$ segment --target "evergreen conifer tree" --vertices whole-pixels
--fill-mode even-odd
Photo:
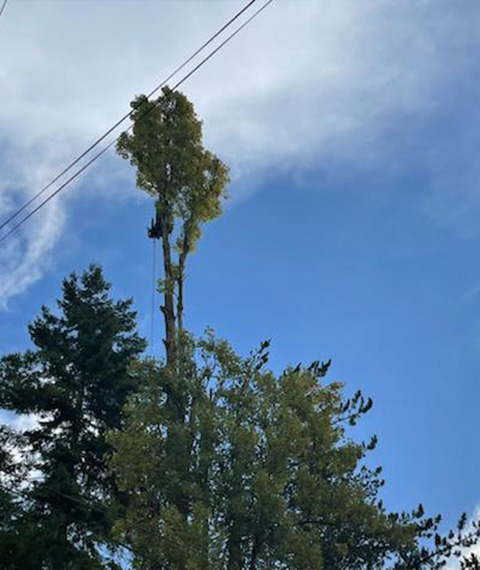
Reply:
[[[58,312],[43,306],[39,317],[28,327],[34,349],[5,356],[0,360],[0,407],[22,414],[35,414],[39,425],[23,434],[24,445],[17,450],[30,465],[29,483],[20,488],[24,496],[22,513],[14,518],[13,529],[20,540],[11,543],[10,559],[16,560],[14,568],[29,568],[41,570],[92,569],[105,567],[102,554],[97,547],[107,540],[110,522],[109,503],[117,494],[116,484],[105,468],[109,447],[105,438],[106,431],[120,427],[122,409],[127,397],[137,385],[128,371],[129,364],[143,351],[145,344],[136,331],[135,313],[131,310],[131,300],[113,302],[109,295],[110,288],[98,266],[92,266],[79,278],[75,273],[63,281],[63,296],[58,302]]]

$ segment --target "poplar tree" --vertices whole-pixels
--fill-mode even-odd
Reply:
[[[165,443],[169,453],[169,502],[184,522],[190,515],[189,494],[187,490],[193,442],[189,425],[188,394],[195,389],[192,384],[195,380],[186,373],[187,361],[183,352],[188,341],[183,322],[184,300],[184,286],[188,256],[194,251],[201,234],[203,224],[219,216],[222,210],[222,200],[228,180],[228,169],[217,156],[203,147],[202,126],[191,102],[180,91],[173,91],[166,87],[157,101],[150,101],[144,96],[139,96],[132,103],[133,132],[121,134],[117,147],[118,153],[136,167],[137,186],[152,196],[155,204],[155,219],[149,232],[149,237],[161,240],[164,276],[159,282],[159,290],[164,300],[161,310],[164,316],[165,330],[164,340],[166,363],[161,380],[166,397],[166,408],[170,421]]]
[[[370,469],[365,462],[367,452],[375,447],[376,437],[366,443],[355,443],[348,432],[373,404],[359,393],[345,400],[342,384],[324,382],[330,362],[288,368],[278,376],[267,370],[269,342],[246,358],[239,357],[226,341],[219,340],[209,331],[204,338],[194,339],[183,327],[183,289],[186,259],[200,236],[201,225],[221,213],[221,199],[227,179],[227,169],[215,156],[202,149],[201,124],[185,95],[165,89],[159,100],[152,103],[142,96],[133,101],[133,133],[121,135],[117,148],[136,168],[138,187],[155,197],[156,219],[148,235],[162,240],[164,275],[162,283],[166,361],[150,359],[136,364],[132,370],[142,388],[128,399],[122,429],[112,431],[109,439],[114,449],[110,465],[119,486],[128,498],[127,507],[114,525],[114,536],[131,550],[135,570],[258,570],[262,569],[309,570],[439,569],[449,555],[475,542],[479,534],[478,525],[466,530],[466,519],[462,516],[457,529],[444,538],[438,534],[440,517],[426,517],[421,505],[409,513],[388,513],[380,499],[381,469]]]

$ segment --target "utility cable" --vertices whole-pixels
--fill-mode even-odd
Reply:
[[[95,141],[63,170],[26,202],[0,225],[0,231],[12,221],[31,204],[43,194],[65,174],[69,171],[81,160],[103,141],[104,139],[126,120],[131,117],[133,111],[130,111],[122,117],[100,137]],[[165,84],[182,70],[187,65],[248,9],[256,0],[252,0],[236,14],[179,66],[147,95],[147,100],[161,89]],[[7,1],[8,0],[4,0],[3,10]]]
[[[58,188],[23,218],[9,231],[0,238],[0,244],[4,241],[53,198],[111,148],[117,142],[118,136],[99,152]],[[188,73],[172,88],[170,92],[174,91],[186,81],[242,30],[268,6],[274,1],[268,0],[265,4],[231,34],[211,52],[198,64]],[[167,94],[158,99],[155,103],[156,106],[167,98]],[[138,118],[140,119],[147,115],[154,107],[151,107]],[[129,131],[134,127],[131,125],[124,133]]]
[[[2,5],[0,9],[0,18],[1,18],[6,6],[7,2],[7,0],[4,0]]]

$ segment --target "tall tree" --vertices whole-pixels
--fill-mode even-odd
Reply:
[[[144,96],[137,97],[132,103],[133,130],[131,134],[125,133],[119,138],[117,149],[121,156],[129,160],[137,169],[137,186],[155,198],[156,219],[148,235],[162,242],[164,277],[158,286],[165,299],[161,309],[164,315],[166,364],[163,374],[166,399],[165,412],[171,418],[165,444],[170,451],[168,470],[170,479],[169,502],[185,523],[190,514],[187,484],[193,442],[189,432],[188,395],[194,388],[185,368],[189,361],[182,352],[187,343],[183,324],[185,271],[188,256],[194,250],[201,235],[202,225],[220,215],[223,197],[228,179],[228,170],[221,160],[203,147],[201,122],[196,115],[192,104],[182,93],[165,88],[157,101],[150,101]]]
[[[221,214],[221,196],[227,181],[227,168],[201,145],[201,125],[185,95],[166,89],[156,103],[142,96],[133,101],[133,134],[123,134],[116,149],[137,168],[137,185],[156,199],[156,220],[148,235],[162,239],[164,270],[163,280],[166,362],[146,361],[135,366],[143,389],[130,397],[126,409],[126,421],[122,429],[112,431],[110,440],[115,450],[111,462],[112,472],[129,498],[128,507],[115,526],[116,535],[133,549],[135,568],[143,570],[242,570],[266,569],[371,570],[383,568],[402,570],[438,568],[457,546],[465,546],[478,537],[479,527],[466,532],[464,517],[456,531],[443,538],[437,532],[440,519],[425,517],[422,506],[410,513],[388,513],[379,499],[380,469],[369,469],[364,462],[367,451],[375,446],[375,438],[367,444],[353,442],[346,431],[372,406],[359,392],[350,400],[344,400],[339,383],[324,384],[329,364],[290,368],[278,377],[266,370],[268,342],[248,358],[240,358],[225,341],[217,341],[211,333],[196,342],[183,329],[183,289],[186,259],[200,235],[201,224]],[[432,548],[425,545],[433,538]]]
[[[202,124],[196,115],[192,103],[180,92],[165,87],[158,100],[150,101],[143,95],[136,98],[132,103],[133,132],[120,135],[117,147],[119,154],[130,161],[137,168],[137,186],[148,193],[155,199],[156,211],[156,221],[150,232],[150,237],[162,239],[164,278],[160,286],[164,296],[163,312],[165,323],[165,343],[167,364],[172,367],[175,360],[177,341],[183,334],[184,289],[185,273],[187,257],[194,250],[201,233],[201,225],[220,215],[222,199],[228,179],[228,170],[218,157],[204,149],[202,139]]]
[[[98,548],[109,531],[108,501],[116,492],[115,483],[104,467],[109,448],[105,438],[107,430],[119,428],[125,399],[136,386],[135,380],[128,372],[129,365],[143,351],[145,344],[136,331],[135,313],[131,310],[131,300],[113,301],[109,295],[110,286],[105,280],[99,266],[92,266],[79,278],[75,273],[63,281],[63,296],[58,302],[59,311],[55,312],[44,306],[39,317],[28,327],[35,349],[4,356],[0,361],[0,406],[18,413],[35,414],[39,417],[38,426],[24,433],[25,446],[20,449],[25,459],[29,458],[36,473],[34,481],[23,489],[25,508],[19,529],[23,539],[20,551],[16,553],[17,568],[36,568],[44,570],[104,568],[102,555]]]

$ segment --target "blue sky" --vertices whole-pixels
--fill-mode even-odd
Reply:
[[[421,500],[431,513],[442,512],[451,524],[462,510],[472,513],[480,501],[478,408],[480,396],[480,195],[478,188],[480,6],[475,2],[329,2],[277,0],[242,36],[184,88],[204,121],[206,144],[232,166],[231,196],[222,217],[208,226],[188,272],[186,317],[189,327],[198,334],[209,324],[244,354],[265,338],[272,338],[272,367],[279,371],[285,364],[332,358],[331,379],[344,381],[348,394],[359,388],[374,399],[374,408],[356,431],[361,438],[376,432],[381,442],[371,461],[384,466],[386,503],[394,509],[411,509]],[[2,88],[0,205],[6,214],[126,111],[131,96],[148,90],[242,4],[238,2],[157,2],[28,2],[10,2],[0,26],[0,83]],[[152,203],[134,188],[133,170],[112,153],[1,251],[0,289],[3,306],[0,345],[5,353],[27,346],[26,326],[44,303],[51,304],[59,292],[61,277],[94,261],[102,264],[118,295],[134,297],[144,333],[149,334],[152,247],[144,231],[152,215]],[[157,341],[162,333],[159,314],[156,321]]]

